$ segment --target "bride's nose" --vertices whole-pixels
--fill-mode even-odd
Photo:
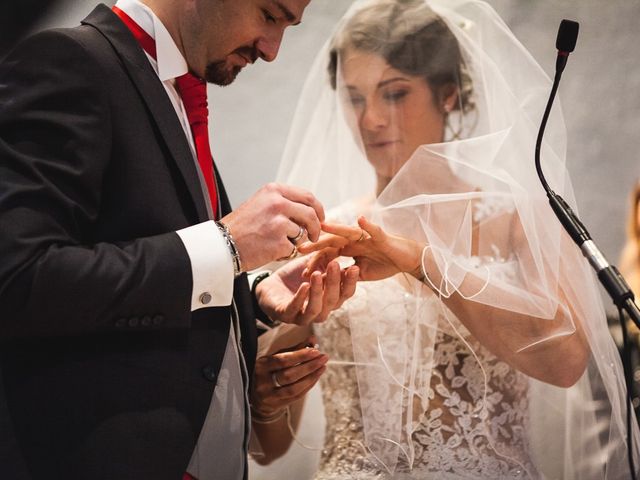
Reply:
[[[388,125],[388,113],[382,108],[374,102],[367,103],[367,104],[362,112],[360,119],[360,127],[365,130],[372,131],[380,130]]]

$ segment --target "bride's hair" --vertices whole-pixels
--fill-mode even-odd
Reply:
[[[379,55],[392,67],[409,75],[423,77],[436,96],[436,101],[441,101],[445,86],[456,85],[459,89],[459,99],[454,108],[466,113],[474,109],[472,94],[473,87],[456,39],[444,21],[422,0],[373,0],[350,17],[334,37],[331,47],[328,68],[332,87],[336,88],[338,62],[339,56],[350,48]]]

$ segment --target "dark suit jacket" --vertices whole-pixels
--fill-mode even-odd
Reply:
[[[179,479],[187,465],[208,409],[225,348],[230,323],[230,308],[209,308],[190,313],[192,279],[190,260],[175,230],[207,220],[206,210],[193,159],[179,121],[159,79],[129,31],[106,6],[98,6],[77,28],[46,31],[24,41],[0,66],[0,354],[8,405],[18,443],[34,479]],[[241,320],[242,347],[251,371],[255,356],[255,323],[245,276],[236,279],[234,296]],[[220,185],[223,215],[231,210],[224,188]]]

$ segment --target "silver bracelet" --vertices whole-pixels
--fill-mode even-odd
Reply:
[[[219,229],[223,236],[226,242],[228,248],[231,254],[233,263],[234,270],[234,274],[236,277],[243,273],[242,268],[241,259],[234,240],[229,229],[225,224],[220,221],[216,221],[215,223]]]

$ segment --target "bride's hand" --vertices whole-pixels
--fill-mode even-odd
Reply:
[[[283,409],[303,396],[312,388],[325,370],[328,356],[318,350],[315,337],[311,337],[305,342],[288,349],[282,350],[277,353],[258,358],[256,361],[251,393],[251,404],[254,417],[258,420],[277,417]]]
[[[322,228],[325,233],[316,243],[307,242],[298,248],[301,253],[317,252],[308,264],[309,272],[317,268],[316,264],[321,264],[339,256],[353,257],[356,265],[360,268],[360,280],[377,280],[389,277],[400,272],[405,272],[421,279],[421,257],[423,245],[413,240],[395,235],[388,234],[379,226],[360,216],[358,220],[358,226],[323,223]]]

